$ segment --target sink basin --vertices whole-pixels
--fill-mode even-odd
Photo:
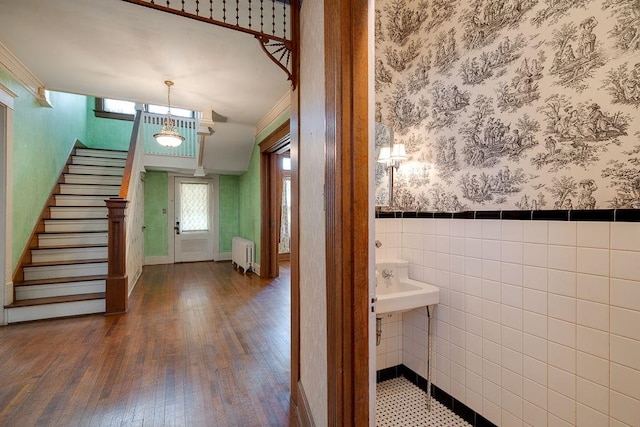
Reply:
[[[408,278],[408,262],[404,260],[395,259],[376,261],[376,313],[380,314],[392,312],[399,312],[411,310],[419,307],[433,305],[439,303],[439,289],[435,286]],[[383,272],[392,274],[388,277],[384,277]]]

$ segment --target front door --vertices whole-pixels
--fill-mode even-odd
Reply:
[[[213,260],[214,256],[213,192],[213,181],[204,179],[175,177],[175,220],[174,224],[175,262],[187,262]]]

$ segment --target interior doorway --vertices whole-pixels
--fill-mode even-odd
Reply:
[[[279,276],[279,256],[281,235],[283,191],[283,159],[288,157],[291,143],[289,123],[288,120],[260,143],[261,159],[261,242],[260,265],[260,276],[272,278]],[[289,183],[291,182],[289,171]]]
[[[0,83],[0,325],[6,324],[4,306],[13,302],[12,263],[12,179],[10,166],[12,162],[14,100],[18,95]]]
[[[280,263],[290,261],[291,255],[291,164],[290,153],[286,152],[281,156],[280,165],[281,176],[280,181],[281,188],[279,192],[280,198],[278,205],[280,206],[280,218],[278,248],[278,259]]]

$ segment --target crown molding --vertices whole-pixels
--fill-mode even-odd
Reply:
[[[26,90],[30,92],[41,106],[51,108],[52,106],[49,101],[48,96],[48,92],[45,88],[44,83],[36,77],[5,45],[0,42],[0,65],[8,71],[12,77],[16,79]]]
[[[287,92],[265,115],[258,123],[256,126],[256,136],[259,135],[273,122],[290,108],[290,101],[291,93]]]

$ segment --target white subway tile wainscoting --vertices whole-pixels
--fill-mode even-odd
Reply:
[[[383,243],[376,251],[376,258],[399,258],[409,260],[409,277],[438,286],[442,300],[435,308],[432,379],[434,385],[498,426],[640,426],[640,222],[574,221],[569,214],[533,211],[531,216],[511,219],[468,219],[464,217],[434,218],[384,218],[376,218],[376,239]],[[384,315],[382,325],[382,345],[377,348],[377,370],[403,365],[426,379],[427,370],[427,309],[422,309]]]

